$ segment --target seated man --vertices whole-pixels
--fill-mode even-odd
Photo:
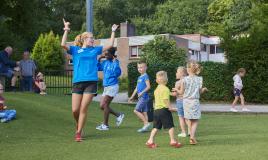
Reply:
[[[9,46],[4,49],[4,50],[0,52],[0,74],[6,76],[7,78],[11,78],[12,76],[11,83],[11,87],[14,91],[18,75],[19,72],[17,70],[13,70],[17,68],[15,67],[19,65],[19,62],[12,61],[9,57],[10,57],[13,51],[13,49]]]

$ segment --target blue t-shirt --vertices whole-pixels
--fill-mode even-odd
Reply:
[[[73,76],[73,83],[81,82],[86,81],[98,81],[98,70],[97,66],[98,62],[97,57],[98,55],[102,54],[102,50],[103,48],[102,46],[98,46],[94,47],[83,48],[76,46],[70,46],[70,49],[68,53],[72,55],[73,59],[73,71],[74,69]]]
[[[103,71],[103,85],[104,87],[111,86],[117,84],[118,84],[118,78],[121,74],[121,71],[119,62],[116,58],[116,60],[112,61],[114,60],[104,60],[103,62],[99,63],[98,64],[98,69],[99,71]]]
[[[137,86],[137,93],[139,94],[140,93],[147,87],[146,82],[148,79],[149,81],[149,75],[148,77],[147,73],[144,74],[138,77]],[[147,99],[148,98],[149,98],[148,92],[145,92],[142,96],[142,97]]]

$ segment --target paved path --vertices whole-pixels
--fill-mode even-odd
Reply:
[[[201,110],[204,112],[229,112],[230,108],[230,104],[216,104],[208,103],[210,104],[204,103],[202,103],[201,106]],[[268,105],[257,105],[254,104],[250,105],[245,106],[252,111],[248,112],[250,113],[268,113]],[[126,101],[128,101],[128,97],[127,93],[120,93],[114,98],[113,103],[128,104],[130,104]],[[92,100],[96,101],[100,101],[101,95],[99,94],[99,95]],[[241,111],[241,107],[239,106],[236,108],[240,111]],[[136,103],[131,103],[134,104]]]

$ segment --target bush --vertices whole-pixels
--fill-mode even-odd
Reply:
[[[60,46],[60,43],[59,36],[55,36],[52,31],[50,33],[46,34],[45,35],[41,34],[35,44],[33,50],[31,57],[37,63],[39,70],[61,70],[63,67],[64,62],[64,58],[62,50]]]
[[[227,101],[231,99],[232,97],[232,93],[233,87],[231,74],[227,72],[227,64],[222,63],[210,62],[202,62],[201,65],[203,69],[200,75],[201,76],[203,77],[203,86],[208,88],[209,92],[206,93],[201,96],[202,100],[211,101]]]
[[[150,78],[151,86],[152,90],[151,88],[150,94],[152,94],[152,92],[156,87],[157,86],[155,82],[156,73],[161,70],[163,70],[167,72],[169,79],[168,85],[169,87],[173,87],[174,86],[176,69],[179,65],[185,65],[186,55],[186,51],[183,49],[178,49],[174,40],[169,40],[164,36],[158,36],[153,40],[149,41],[148,43],[144,45],[143,51],[143,55],[141,56],[141,60],[146,61],[148,68],[147,72]],[[132,93],[135,88],[137,79],[139,75],[138,71],[137,70],[137,64],[135,63],[130,63],[128,66],[128,74],[129,84],[128,91],[129,95]]]
[[[267,81],[268,77],[268,47],[267,49],[268,43],[267,37],[268,31],[267,27],[264,29],[257,29],[251,32],[249,37],[240,37],[235,39],[233,38],[225,39],[225,46],[227,53],[228,63],[228,67],[229,73],[235,74],[238,69],[242,67],[246,69],[247,71],[245,78],[243,78],[243,84],[244,86],[243,91],[245,98],[247,102],[260,103],[268,103],[268,85]]]

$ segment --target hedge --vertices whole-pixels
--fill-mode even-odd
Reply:
[[[204,100],[217,101],[226,101],[231,99],[232,85],[232,79],[226,75],[230,74],[227,71],[227,65],[223,63],[207,62],[202,62],[201,64],[203,68],[202,73],[201,71],[201,76],[203,76],[204,82],[204,86],[208,88],[210,92],[208,92],[202,96],[203,101]],[[149,75],[152,88],[149,93],[152,94],[157,85],[155,81],[156,72],[162,70],[166,71],[168,74],[169,81],[168,82],[168,86],[170,89],[174,87],[176,80],[176,75],[175,77],[177,67],[181,65],[176,64],[170,65],[156,64],[158,65],[154,65],[148,66],[147,74]],[[137,70],[137,64],[138,63],[134,62],[128,65],[128,75],[129,81],[128,90],[128,94],[130,97],[132,93],[135,88],[137,80],[139,74]]]

